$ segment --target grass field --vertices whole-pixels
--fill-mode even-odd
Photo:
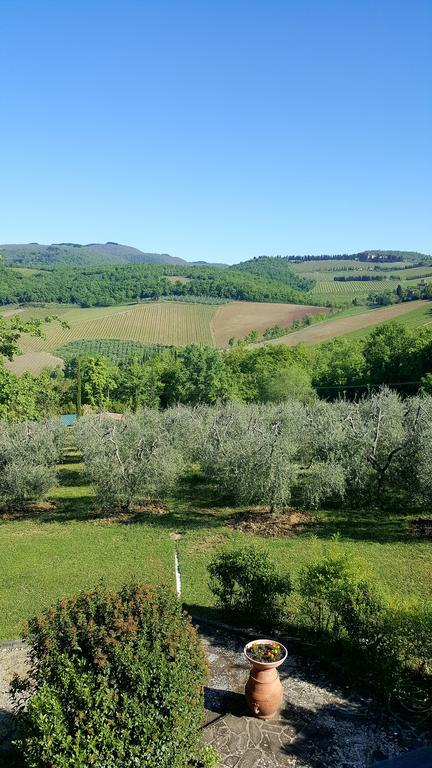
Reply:
[[[316,324],[265,343],[270,344],[285,344],[289,346],[293,346],[299,343],[310,344],[317,344],[341,336],[352,335],[354,331],[362,334],[384,322],[392,320],[400,321],[404,316],[408,317],[415,312],[419,313],[412,319],[413,327],[417,327],[416,323],[423,324],[427,323],[428,313],[432,321],[432,302],[418,301],[413,301],[365,311],[354,314],[348,314],[344,313],[340,316]],[[257,346],[261,346],[264,342],[260,342]]]
[[[432,326],[432,302],[422,302],[423,306],[421,306],[397,317],[398,323],[411,330],[425,327]],[[350,338],[363,338],[373,331],[373,326],[352,331],[344,335]]]
[[[382,513],[358,514],[320,512],[320,526],[315,533],[304,533],[291,538],[263,538],[235,531],[226,524],[237,510],[220,506],[211,489],[192,478],[169,503],[169,513],[161,516],[142,514],[128,522],[95,516],[92,488],[83,484],[82,467],[77,456],[69,452],[60,468],[60,485],[47,495],[55,504],[46,504],[37,513],[16,515],[16,519],[0,518],[0,556],[2,564],[0,579],[0,639],[17,639],[24,621],[63,595],[72,595],[82,588],[93,587],[102,577],[108,586],[116,587],[131,577],[174,586],[174,544],[169,535],[179,531],[183,536],[178,542],[184,602],[197,613],[212,613],[213,601],[208,587],[206,567],[214,552],[223,544],[243,545],[254,542],[265,548],[278,564],[280,572],[298,573],[299,568],[317,557],[338,531],[341,535],[341,548],[366,563],[386,596],[397,601],[429,597],[432,586],[432,548],[430,543],[413,538],[409,527],[410,515],[391,515]]]

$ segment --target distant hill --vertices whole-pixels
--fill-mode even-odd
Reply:
[[[35,243],[23,244],[8,244],[0,245],[0,254],[4,257],[5,265],[16,266],[48,266],[58,264],[66,264],[72,266],[86,266],[104,264],[124,263],[173,264],[187,264],[186,260],[163,253],[147,253],[133,247],[112,242],[108,242],[104,244],[92,243],[84,245],[72,243],[57,243],[49,245]]]

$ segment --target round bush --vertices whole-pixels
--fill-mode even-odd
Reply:
[[[249,546],[241,549],[221,550],[210,563],[208,567],[210,578],[210,588],[222,608],[228,612],[265,626],[273,623],[282,617],[284,602],[291,592],[291,581],[288,574],[279,574],[275,565],[268,555],[266,551],[254,546]]]
[[[203,719],[203,689],[207,672],[205,655],[195,630],[172,591],[131,583],[116,594],[101,589],[82,593],[75,599],[63,599],[41,616],[30,621],[24,638],[29,642],[32,667],[29,679],[15,685],[15,698],[21,713],[23,736],[20,742],[26,765],[32,768],[119,768],[184,768],[200,756],[200,730]]]

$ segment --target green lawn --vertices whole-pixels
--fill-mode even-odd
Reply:
[[[198,613],[211,610],[212,600],[207,584],[206,566],[216,549],[227,542],[241,546],[254,540],[267,549],[283,571],[297,572],[301,566],[318,556],[335,533],[341,533],[341,545],[350,555],[363,559],[387,596],[394,601],[432,597],[432,547],[429,542],[412,539],[409,529],[409,516],[389,516],[382,512],[373,514],[321,513],[319,527],[314,535],[306,533],[290,539],[282,538],[264,539],[232,530],[226,523],[235,510],[222,506],[212,495],[212,490],[195,482],[186,483],[175,499],[170,499],[168,515],[144,514],[132,520],[117,522],[95,516],[94,499],[91,489],[83,484],[82,467],[74,453],[69,453],[66,464],[60,467],[60,486],[48,495],[57,505],[14,520],[0,520],[0,555],[2,566],[0,581],[0,639],[18,638],[23,622],[62,595],[72,595],[80,589],[93,586],[103,577],[107,584],[114,587],[131,578],[174,585],[174,545],[169,533],[179,532],[183,535],[178,544],[180,558],[184,603]]]

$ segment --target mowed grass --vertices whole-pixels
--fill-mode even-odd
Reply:
[[[410,330],[420,329],[424,327],[432,326],[432,305],[430,302],[424,304],[424,306],[419,307],[406,314],[398,316],[395,320],[399,324],[404,326]],[[377,326],[361,329],[345,334],[343,338],[355,338],[359,339],[367,337]],[[386,323],[381,323],[378,325],[383,325]]]
[[[369,514],[320,512],[318,529],[289,538],[263,538],[233,530],[228,521],[240,510],[222,506],[214,490],[193,477],[186,480],[175,497],[168,501],[169,514],[159,516],[146,513],[122,522],[95,516],[95,501],[92,489],[84,484],[83,468],[75,454],[69,452],[65,464],[60,466],[60,485],[47,496],[56,503],[20,519],[0,521],[0,554],[2,565],[0,581],[0,639],[18,638],[23,623],[63,595],[74,595],[81,589],[94,587],[102,577],[108,586],[115,588],[132,578],[174,587],[174,544],[169,535],[174,532],[182,534],[178,546],[182,581],[182,595],[185,605],[196,614],[213,615],[215,607],[208,585],[207,566],[214,553],[222,546],[243,546],[254,543],[267,550],[282,572],[290,572],[294,577],[302,567],[321,555],[325,547],[334,546],[332,539],[337,532],[341,536],[339,547],[351,557],[361,558],[391,603],[430,598],[432,587],[432,548],[430,542],[415,539],[411,534],[409,515],[391,515],[376,511]]]
[[[2,566],[0,580],[0,639],[17,638],[25,621],[37,614],[63,595],[72,596],[82,589],[95,587],[102,580],[113,589],[133,578],[156,584],[174,585],[174,557],[173,544],[168,535],[161,536],[160,531],[150,524],[128,525],[92,519],[94,498],[91,488],[82,484],[82,466],[78,464],[60,466],[60,478],[63,484],[48,495],[59,505],[54,509],[41,511],[28,518],[0,522],[0,555]]]

